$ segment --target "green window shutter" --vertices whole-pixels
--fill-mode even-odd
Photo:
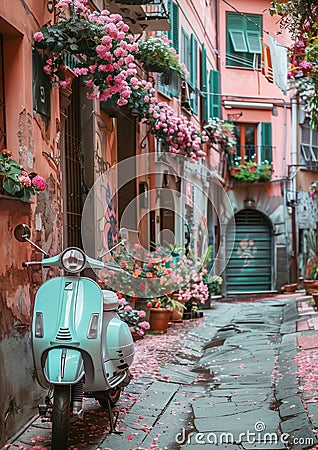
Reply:
[[[258,32],[250,31],[246,31],[246,40],[248,48],[249,53],[254,53],[261,54],[260,35]]]
[[[202,84],[201,91],[202,89],[203,93],[201,97],[202,106],[201,107],[202,117],[202,121],[206,122],[208,117],[208,97],[207,93],[208,89],[207,80],[207,63],[206,50],[204,45],[202,42],[201,71],[202,77],[201,75]]]
[[[220,94],[220,73],[216,70],[211,70],[210,72],[209,85],[209,91],[210,91],[208,96],[209,100],[209,114],[210,118],[215,117],[220,117],[220,95],[216,95],[216,94]]]
[[[197,91],[198,71],[198,42],[194,35],[192,34],[191,33],[190,44],[191,49],[190,56],[190,80],[193,90],[191,94],[191,106],[194,113],[194,114],[198,114],[198,95]]]
[[[184,29],[182,29],[181,32],[181,51],[180,55],[181,61],[186,67],[187,70],[190,71],[190,46],[189,37],[187,33],[186,33]]]
[[[229,66],[247,68],[253,68],[254,58],[254,54],[261,54],[260,38],[262,35],[262,15],[243,15],[236,13],[227,12],[226,17],[226,65]],[[259,68],[260,66],[260,60],[259,62]]]
[[[261,138],[260,159],[259,163],[266,161],[267,161],[272,164],[272,126],[271,122],[262,122],[261,125]]]
[[[240,30],[229,30],[229,32],[232,44],[235,52],[247,52],[248,48],[246,43],[244,31]]]
[[[177,4],[171,1],[169,2],[170,18],[169,16],[170,22],[170,29],[168,33],[168,36],[172,43],[172,45],[177,52],[178,54],[179,52],[179,8]]]

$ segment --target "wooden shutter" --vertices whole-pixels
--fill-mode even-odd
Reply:
[[[245,39],[245,35],[243,30],[229,30],[229,32],[232,44],[235,52],[246,52],[248,49],[247,44]]]
[[[206,122],[207,121],[208,113],[208,97],[207,93],[208,89],[207,82],[207,63],[206,50],[204,44],[202,43],[201,65],[201,89],[203,93],[201,96],[201,116],[202,121]]]
[[[198,114],[198,98],[197,91],[198,69],[198,42],[194,35],[192,34],[191,33],[190,44],[191,49],[190,58],[190,80],[193,90],[192,94],[191,95],[191,106],[193,110],[194,114]]]
[[[168,33],[168,36],[172,43],[172,45],[179,54],[179,8],[177,4],[171,1],[169,2],[170,18],[169,16],[170,21],[170,25],[171,27]]]
[[[249,52],[255,54],[253,53],[261,54],[260,34],[258,32],[250,31],[246,31],[246,40]]]
[[[216,70],[211,70],[210,72],[209,87],[210,94],[209,95],[209,114],[211,118],[214,117],[220,117],[220,95],[216,95],[216,94],[220,94],[220,73]]]
[[[261,123],[261,138],[260,159],[259,163],[266,161],[267,161],[272,164],[272,126],[271,122],[265,122]]]

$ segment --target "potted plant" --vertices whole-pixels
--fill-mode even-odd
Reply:
[[[21,165],[16,161],[12,159],[12,152],[6,149],[3,149],[0,154],[0,193],[19,198],[21,201],[26,202],[30,200],[31,196],[36,194],[46,189],[46,181],[40,176],[35,173],[36,172],[27,173]]]
[[[137,310],[133,309],[130,303],[117,291],[117,296],[119,297],[118,304],[119,305],[118,314],[121,320],[128,324],[129,326],[134,340],[137,340],[143,337],[146,331],[150,329],[150,325],[148,321],[145,320],[146,312],[142,310]]]
[[[154,37],[150,36],[140,41],[138,44],[139,51],[136,57],[140,60],[146,70],[152,72],[157,72],[165,74],[174,74],[182,78],[186,73],[186,69],[184,65],[180,63],[179,58],[174,48],[170,46],[170,42],[166,36]]]
[[[166,296],[161,298],[153,298],[148,301],[147,305],[150,309],[150,319],[149,317],[150,329],[151,331],[163,333],[167,331],[171,313],[171,310]]]

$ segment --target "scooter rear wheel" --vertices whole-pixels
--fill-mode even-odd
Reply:
[[[54,396],[52,416],[52,437],[51,450],[68,450],[69,423],[70,419],[70,385],[56,385],[54,388]]]

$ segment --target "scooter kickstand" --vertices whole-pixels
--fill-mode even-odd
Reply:
[[[109,432],[106,434],[121,434],[124,432],[116,430],[116,426],[119,414],[119,411],[116,411],[113,413],[111,406],[110,400],[107,397],[107,407],[109,422]]]

